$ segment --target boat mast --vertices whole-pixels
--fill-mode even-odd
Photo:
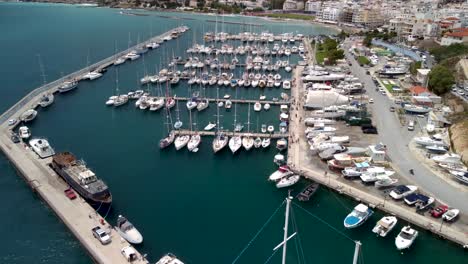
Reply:
[[[234,103],[234,126],[233,135],[236,131],[237,117],[237,103]],[[236,90],[236,94],[235,99],[237,99],[237,87]]]
[[[216,129],[219,133],[219,127],[220,129],[219,124],[220,126],[219,121],[219,104],[218,106],[219,102],[219,85],[217,88],[217,99],[216,101],[217,107],[216,106],[217,110],[216,118],[217,117]]]
[[[250,103],[248,103],[248,115],[247,130],[249,134],[250,132]]]
[[[358,259],[361,245],[362,245],[360,241],[355,241],[355,248],[353,260],[353,264],[357,264],[358,263]]]
[[[286,199],[286,204],[285,221],[284,230],[283,245],[282,264],[285,264],[286,262],[286,252],[287,248],[288,232],[288,228],[289,222],[288,224],[289,219],[289,215],[290,205],[292,198],[288,193],[288,197]]]

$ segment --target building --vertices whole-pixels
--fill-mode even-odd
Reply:
[[[283,4],[283,10],[286,11],[293,11],[304,10],[304,2],[301,0],[286,0]]]
[[[381,162],[385,162],[386,156],[386,147],[384,144],[380,143],[375,145],[370,145],[367,149],[366,153],[372,160],[372,162],[377,162],[375,163]]]
[[[352,15],[352,22],[353,24],[362,26],[366,28],[376,28],[382,25],[383,25],[384,20],[383,22],[382,16],[379,9],[371,8],[356,8],[358,9],[354,9],[354,11]]]
[[[427,85],[426,84],[428,80],[428,76],[430,72],[430,69],[417,69],[416,80],[418,82],[423,85]]]
[[[328,21],[338,22],[340,17],[341,12],[342,12],[340,7],[326,6],[328,7],[323,7],[318,14],[317,17],[321,19],[321,20]]]
[[[316,14],[321,11],[322,6],[322,2],[320,1],[308,0],[305,5],[305,12],[307,12],[312,14]]]
[[[429,96],[431,94],[429,90],[425,87],[421,86],[414,86],[410,88],[409,87],[409,91],[412,96]]]
[[[444,46],[448,46],[452,44],[459,43],[468,43],[468,28],[458,28],[460,29],[455,29],[450,32],[447,33],[442,37],[440,45]]]

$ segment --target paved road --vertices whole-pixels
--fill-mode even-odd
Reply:
[[[387,97],[375,91],[376,87],[370,76],[365,74],[365,69],[361,68],[352,55],[348,52],[349,46],[345,50],[346,56],[353,65],[351,72],[362,81],[367,89],[369,97],[374,98],[373,113],[374,113],[373,120],[379,131],[379,138],[388,148],[388,155],[398,173],[402,176],[408,178],[440,200],[445,202],[450,206],[460,209],[463,213],[468,213],[468,192],[464,192],[450,185],[429,170],[414,157],[408,148],[408,144],[413,136],[413,132],[408,132],[406,128],[402,127],[395,113],[389,111],[389,107],[393,104]],[[411,167],[415,172],[414,176],[408,173]]]

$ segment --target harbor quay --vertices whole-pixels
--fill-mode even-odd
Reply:
[[[103,72],[105,68],[114,64],[115,60],[138,48],[144,48],[146,44],[154,42],[162,43],[164,38],[176,32],[180,33],[186,30],[179,27],[168,31],[164,33],[100,61],[92,65],[72,73],[64,77],[33,90],[8,110],[0,116],[0,148],[5,155],[16,169],[19,175],[23,177],[26,182],[47,204],[74,235],[96,263],[129,263],[123,250],[131,246],[104,218],[100,215],[84,199],[79,196],[75,199],[69,199],[64,192],[69,186],[50,166],[52,157],[41,159],[24,143],[14,143],[11,139],[12,130],[20,123],[20,115],[27,110],[37,108],[42,97],[46,94],[57,93],[59,88],[67,81],[79,82],[83,80],[83,75],[92,72]],[[111,238],[112,242],[104,245],[93,236],[92,229],[97,226],[106,231]],[[132,247],[131,253],[134,264],[148,263],[144,256]],[[6,121],[13,119],[19,120],[14,126]]]
[[[307,116],[304,107],[303,85],[300,77],[305,67],[299,66],[294,70],[294,76],[297,80],[295,85],[291,87],[291,99],[288,147],[288,166],[294,173],[316,182],[332,190],[350,197],[359,202],[366,203],[369,207],[378,209],[428,231],[442,238],[453,242],[460,245],[464,248],[468,248],[468,231],[466,227],[466,220],[463,215],[457,222],[449,223],[445,222],[441,219],[432,218],[423,213],[419,213],[412,208],[404,205],[400,202],[395,201],[386,193],[378,193],[371,191],[362,184],[354,184],[352,181],[344,179],[340,174],[336,174],[320,167],[316,166],[317,160],[310,160],[309,146],[305,134],[306,127],[303,121]],[[308,61],[314,61],[311,57],[313,54],[310,43],[304,41],[309,52]]]

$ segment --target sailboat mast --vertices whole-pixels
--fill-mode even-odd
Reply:
[[[358,263],[358,259],[361,245],[362,245],[360,241],[355,241],[355,248],[353,260],[353,264],[357,264]]]
[[[288,224],[289,219],[289,215],[290,205],[292,198],[288,193],[288,197],[286,199],[286,206],[285,219],[284,232],[283,245],[282,264],[285,264],[286,262],[287,240],[288,240],[288,228],[289,222]]]
[[[216,100],[217,106],[217,116],[216,114],[217,120],[216,128],[219,132],[219,105],[218,107],[219,101],[219,87],[217,87],[217,102]]]

